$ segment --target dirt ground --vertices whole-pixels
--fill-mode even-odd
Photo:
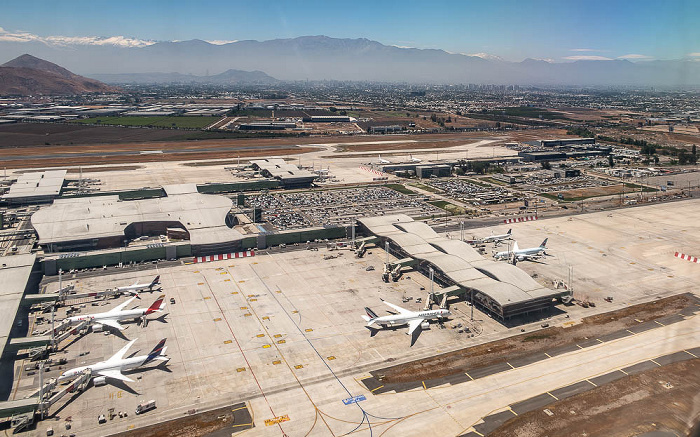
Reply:
[[[562,194],[565,200],[577,200],[582,198],[597,197],[599,196],[614,195],[622,193],[629,194],[633,194],[635,190],[634,189],[625,187],[624,190],[620,184],[616,185],[604,186],[586,188],[582,188],[550,193],[554,195],[558,194]],[[640,192],[637,189],[636,192]]]
[[[488,366],[562,346],[576,343],[628,328],[643,322],[674,314],[695,303],[695,299],[684,294],[632,306],[623,309],[584,318],[580,323],[567,327],[555,326],[472,347],[379,370],[377,373],[383,375],[382,382],[387,383],[409,382],[433,379],[465,372],[470,369]]]
[[[113,437],[164,437],[176,435],[182,437],[196,437],[225,435],[229,436],[235,433],[252,427],[252,419],[245,406],[236,405],[232,407],[230,406],[192,415],[187,415],[181,418],[113,435]]]
[[[529,412],[512,419],[491,433],[489,437],[536,437],[540,436],[557,437],[587,436],[616,437],[637,436],[655,431],[669,434],[656,434],[660,437],[664,435],[697,435],[700,418],[700,358],[672,364],[622,378],[589,391]],[[544,409],[551,410],[553,417],[544,413]]]

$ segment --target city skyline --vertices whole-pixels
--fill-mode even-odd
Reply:
[[[695,25],[700,19],[700,3],[683,0],[665,3],[663,8],[650,1],[627,2],[615,1],[597,1],[576,3],[543,1],[517,2],[508,0],[494,5],[478,2],[446,1],[430,4],[409,1],[400,3],[359,1],[351,5],[335,2],[328,4],[317,1],[248,3],[212,1],[194,4],[189,2],[71,2],[70,6],[40,1],[31,1],[6,5],[0,25],[0,44],[23,42],[39,42],[56,46],[86,45],[145,46],[156,42],[200,39],[215,44],[224,44],[242,40],[267,40],[292,38],[309,35],[324,35],[335,38],[367,38],[387,45],[425,49],[441,49],[449,52],[517,62],[529,58],[558,62],[623,59],[633,61],[668,59],[700,60],[700,29]]]

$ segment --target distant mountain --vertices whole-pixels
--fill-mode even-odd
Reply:
[[[230,85],[253,84],[273,84],[279,82],[278,80],[261,71],[246,71],[230,69],[222,73],[210,76],[198,76],[189,74],[175,73],[143,73],[101,74],[95,74],[93,77],[106,83],[115,84],[190,84],[194,83],[201,84]]]
[[[112,92],[117,90],[96,80],[83,77],[75,74],[57,65],[30,55],[24,54],[0,66],[0,95],[68,95],[89,93]]]
[[[226,71],[232,68],[242,71],[263,71],[280,80],[336,80],[429,83],[456,83],[546,85],[650,85],[673,86],[700,85],[700,63],[684,60],[633,62],[625,60],[554,63],[529,59],[522,62],[503,61],[482,53],[474,56],[449,53],[443,50],[406,48],[387,45],[366,39],[342,39],[323,36],[306,36],[297,38],[263,41],[247,40],[218,45],[199,40],[175,42],[162,42],[140,47],[122,47],[102,45],[74,45],[69,48],[34,42],[0,42],[0,56],[26,52],[28,47],[37,55],[47,59],[60,60],[61,64],[90,76],[108,79],[106,75],[145,73],[168,71],[182,75],[208,76],[209,71]],[[175,77],[176,81],[192,79]]]

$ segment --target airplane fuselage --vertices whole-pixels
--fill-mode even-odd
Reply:
[[[90,369],[95,374],[101,371],[110,370],[116,370],[118,371],[134,369],[144,364],[149,356],[146,355],[123,359],[116,362],[100,362],[87,366],[83,366],[66,371],[58,379],[63,379],[70,378],[79,374],[85,370]]]
[[[104,313],[90,314],[78,316],[73,316],[68,318],[71,324],[76,324],[81,322],[87,320],[99,323],[102,320],[108,320],[117,321],[134,319],[143,316],[147,310],[142,308],[140,309],[128,310],[122,311],[116,314],[107,312]]]
[[[420,319],[428,320],[432,319],[448,317],[451,313],[447,310],[442,309],[438,310],[419,311],[409,315],[403,314],[398,314],[379,317],[373,320],[373,324],[386,325],[399,325],[408,324],[411,320]]]

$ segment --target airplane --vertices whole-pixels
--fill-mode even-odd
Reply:
[[[391,303],[381,300],[387,305],[399,313],[385,316],[379,316],[368,307],[364,307],[367,314],[361,317],[367,322],[367,327],[371,328],[376,324],[384,327],[389,326],[408,324],[408,335],[412,335],[419,326],[423,329],[427,329],[429,325],[427,321],[431,319],[439,319],[446,318],[451,315],[450,311],[445,309],[418,311],[416,312],[405,309]]]
[[[414,158],[411,154],[410,156],[410,162],[415,163],[420,163],[422,160],[418,158]]]
[[[139,284],[137,280],[134,284],[127,286],[117,287],[116,290],[122,293],[127,293],[138,294],[139,291],[152,291],[156,285],[160,285],[160,275],[157,275],[150,284]]]
[[[379,155],[378,163],[381,164],[390,164],[391,162],[391,161],[384,159],[381,158],[381,155]]]
[[[91,323],[109,326],[123,331],[124,327],[118,322],[122,320],[133,319],[148,315],[157,312],[161,312],[165,307],[165,295],[161,295],[147,308],[139,308],[128,310],[122,310],[128,305],[137,297],[135,296],[107,312],[74,316],[67,318],[71,324],[76,324],[88,319]]]
[[[162,339],[147,355],[125,358],[124,357],[129,348],[137,341],[134,339],[106,361],[99,362],[88,366],[83,366],[71,369],[64,372],[58,378],[59,381],[75,377],[86,370],[90,371],[91,375],[101,375],[97,378],[110,378],[128,382],[133,382],[133,380],[123,375],[121,371],[137,368],[156,360],[167,362],[171,359],[165,355],[167,347],[164,346],[166,339]]]
[[[545,238],[541,245],[537,247],[522,249],[519,248],[517,242],[514,242],[512,250],[499,252],[493,255],[495,259],[506,259],[513,260],[513,262],[518,261],[530,260],[538,258],[546,254],[545,251],[548,238]]]
[[[509,229],[507,233],[506,234],[498,235],[492,235],[488,237],[484,238],[479,241],[482,243],[488,243],[490,242],[499,243],[505,240],[509,240],[512,239],[512,229]]]

